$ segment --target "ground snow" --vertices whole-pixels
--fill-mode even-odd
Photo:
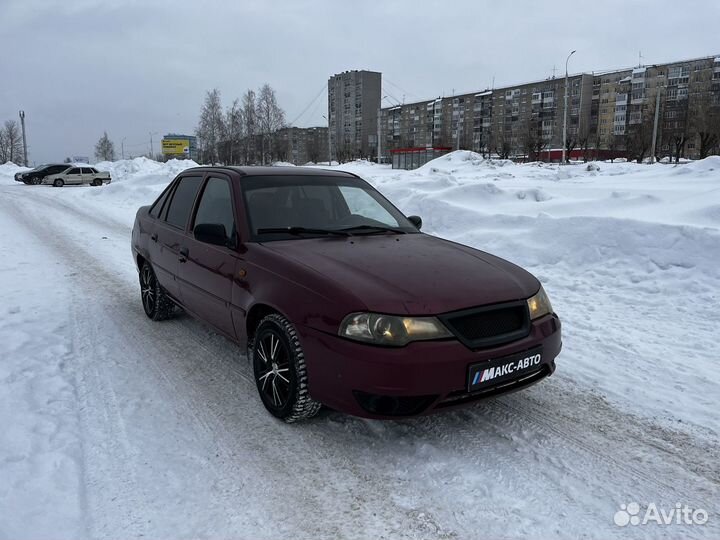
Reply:
[[[365,536],[470,538],[482,529],[483,536],[598,537],[717,536],[717,452],[720,430],[717,412],[720,262],[720,156],[686,164],[578,163],[566,166],[484,159],[474,152],[460,151],[443,156],[412,172],[361,161],[336,166],[366,178],[406,214],[420,215],[428,232],[502,256],[527,268],[543,282],[563,323],[564,346],[555,376],[531,389],[466,410],[408,422],[368,422],[333,414],[292,430],[270,420],[259,407],[244,367],[238,370],[234,348],[188,319],[160,325],[145,322],[136,295],[135,272],[129,256],[129,232],[137,207],[151,203],[174,176],[196,163],[188,160],[159,163],[143,158],[96,165],[113,176],[110,186],[59,189],[18,184],[12,177],[21,167],[0,164],[0,279],[3,301],[0,311],[0,416],[10,428],[0,434],[0,537],[118,537],[129,519],[128,536],[171,537],[346,537]],[[715,528],[613,528],[612,513],[629,500],[692,503],[709,511]],[[288,466],[286,448],[299,457],[290,468],[311,490],[285,485],[293,501],[305,500],[283,523],[266,520],[276,501],[278,467]],[[92,388],[98,385],[112,391],[112,401]]]

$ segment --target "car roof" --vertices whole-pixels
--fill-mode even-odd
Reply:
[[[341,171],[310,167],[276,166],[200,166],[185,170],[183,173],[194,171],[201,172],[217,171],[219,172],[231,170],[243,176],[301,176],[344,177],[342,178],[356,177],[352,173]]]

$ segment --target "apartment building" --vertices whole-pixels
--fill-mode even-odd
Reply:
[[[408,147],[445,147],[468,149],[483,153],[497,153],[510,157],[518,157],[561,148],[565,87],[564,79],[551,78],[547,80],[407,104],[381,109],[381,147],[383,154],[395,148]],[[568,138],[578,138],[590,131],[590,125],[593,79],[592,75],[582,74],[569,77],[568,118]]]
[[[720,135],[720,56],[600,72],[571,75],[568,79],[567,139],[574,155],[639,157],[650,155],[656,114],[658,118],[656,150],[660,157],[674,155],[698,157],[709,150],[701,145],[715,144],[711,151],[720,151],[717,140]],[[565,77],[552,77],[544,80],[383,108],[380,112],[381,150],[385,161],[392,149],[414,147],[447,147],[469,149],[482,153],[514,158],[558,160],[562,152],[565,105]],[[703,144],[700,133],[716,133],[715,138],[706,136]]]
[[[328,80],[328,117],[330,144],[334,159],[347,159],[373,156],[377,154],[377,120],[381,99],[381,73],[362,70],[353,70],[334,75]]]
[[[278,130],[277,136],[277,140],[285,155],[285,161],[297,165],[303,165],[310,162],[316,163],[323,161],[328,161],[328,127],[311,127],[307,128],[291,127]]]

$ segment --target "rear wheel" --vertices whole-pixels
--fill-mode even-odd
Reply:
[[[285,317],[275,313],[263,318],[258,325],[252,342],[249,348],[256,384],[263,404],[270,413],[288,423],[310,418],[320,410],[321,404],[311,398],[308,391],[308,377],[304,354],[294,327]]]
[[[53,186],[56,187],[63,187],[64,185],[64,181],[60,179],[56,179],[53,183]]]
[[[139,281],[140,279],[141,297],[144,310],[147,316],[154,321],[160,321],[170,318],[175,310],[175,306],[159,283],[151,266],[148,262],[144,262],[140,270]]]

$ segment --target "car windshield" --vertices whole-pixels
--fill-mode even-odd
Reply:
[[[323,236],[339,236],[374,234],[398,234],[418,232],[417,228],[377,191],[364,181],[353,177],[265,176],[243,178],[241,182],[253,240],[261,241]]]

